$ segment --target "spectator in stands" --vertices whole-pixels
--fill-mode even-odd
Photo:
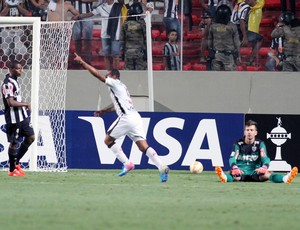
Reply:
[[[32,16],[36,17],[40,17],[42,21],[46,21],[47,19],[47,10],[49,2],[48,0],[29,0],[28,3],[29,9],[31,10],[32,14]]]
[[[279,21],[275,28],[272,32],[271,34],[272,38],[278,38],[282,37],[283,38],[284,50],[284,56],[283,60],[282,69],[284,71],[300,71],[300,44],[299,40],[300,36],[300,23],[299,19],[296,18],[295,14],[290,11],[287,11],[283,13],[282,17],[282,21]]]
[[[74,17],[74,20],[82,19],[99,15],[104,19],[101,22],[102,27],[101,32],[102,51],[104,56],[105,68],[110,70],[112,65],[114,70],[119,68],[120,43],[119,40],[122,21],[126,19],[127,13],[127,9],[124,3],[124,0],[118,0],[118,2],[114,2],[114,0],[108,0],[101,4],[91,12],[79,15],[78,17]],[[118,16],[123,16],[122,19]]]
[[[289,0],[290,5],[290,9],[292,13],[293,12],[296,16],[296,5],[295,0]],[[281,10],[282,12],[286,12],[287,10],[287,1],[285,0],[280,0],[281,6]]]
[[[262,9],[264,5],[265,0],[256,0],[256,4],[255,5],[251,7],[248,24],[247,33],[247,37],[250,44],[251,44],[252,50],[249,60],[249,65],[258,65],[258,52],[261,46],[263,41],[263,37],[259,34],[260,25],[262,17]],[[255,57],[257,60],[257,62],[255,62]]]
[[[193,22],[192,13],[192,0],[183,0],[183,13],[185,17],[186,18],[188,31],[192,31]],[[180,9],[182,9],[181,4],[181,0],[179,0]]]
[[[30,11],[27,6],[26,2],[23,0],[2,0],[0,16],[26,16],[28,17],[32,15]]]
[[[7,56],[12,60],[16,59],[20,55],[24,60],[29,60],[30,56],[28,50],[29,45],[31,41],[26,42],[26,38],[31,32],[24,27],[20,26],[16,26],[12,27],[6,27],[0,30],[1,48],[6,56]],[[0,16],[19,17],[25,16],[28,17],[32,15],[27,6],[23,0],[5,0],[7,1],[2,0]]]
[[[143,9],[140,2],[136,2],[129,6],[127,19],[123,25],[121,29],[120,39],[120,43],[121,49],[125,62],[124,70],[146,70],[146,59],[147,61],[146,52],[146,26],[145,21],[138,16],[132,16],[134,15],[138,15],[143,13]]]
[[[164,54],[163,60],[165,68],[165,70],[180,70],[180,56],[178,46],[176,42],[177,42],[177,31],[173,29],[169,31],[168,38],[168,42],[164,45],[163,52],[163,56]]]
[[[48,6],[48,16],[47,20],[50,21],[68,21],[68,13],[69,11],[72,15],[76,16],[80,15],[78,11],[72,6],[70,2],[66,2],[63,0],[50,0],[50,2]]]
[[[213,19],[214,17],[215,19],[216,14],[216,10],[218,5],[218,2],[221,0],[201,0],[200,2],[202,7],[204,10],[209,12]]]
[[[92,20],[79,20],[74,24],[73,29],[72,38],[75,42],[75,48],[76,52],[79,56],[83,56],[86,62],[90,64],[92,59],[91,45],[92,41],[93,31],[93,26],[94,24]],[[93,9],[93,2],[95,2],[98,0],[70,0],[71,3],[76,10],[81,14],[90,13]],[[82,46],[84,46],[84,51],[85,55],[82,55]]]
[[[233,11],[231,17],[231,22],[237,25],[240,37],[242,47],[243,46],[247,46],[249,42],[248,40],[247,33],[248,22],[250,13],[250,7],[254,6],[256,4],[256,0],[246,0],[243,2],[239,2],[234,6]]]
[[[165,26],[167,35],[169,34],[171,30],[176,30],[177,32],[177,39],[181,39],[181,28],[180,23],[178,17],[178,0],[164,0],[164,13],[163,22]]]
[[[226,5],[221,5],[217,7],[215,22],[210,26],[208,40],[208,46],[209,50],[211,50],[210,54],[213,54],[212,61],[212,70],[220,71],[221,70],[232,71],[236,70],[235,59],[236,55],[240,60],[240,54],[239,50],[240,44],[238,31],[236,26],[230,21],[231,13],[231,9]]]
[[[273,38],[271,44],[270,50],[268,54],[268,58],[265,64],[265,67],[266,71],[270,71],[281,70],[282,66],[283,56],[283,38],[281,37],[277,38]]]
[[[205,51],[207,50],[208,44],[208,37],[209,29],[212,23],[213,19],[211,15],[210,11],[204,11],[204,12],[201,18],[203,18],[202,19],[199,26],[201,31],[204,36],[201,41],[200,60],[201,63],[206,62]]]

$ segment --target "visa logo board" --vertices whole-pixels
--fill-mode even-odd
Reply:
[[[244,115],[240,114],[168,113],[152,113],[146,112],[141,114],[148,142],[158,153],[161,157],[162,161],[173,169],[187,169],[190,164],[196,160],[200,160],[203,164],[206,170],[213,170],[215,165],[224,166],[225,170],[229,169],[228,160],[231,150],[233,142],[243,135]],[[92,111],[66,111],[66,146],[67,162],[68,168],[93,169],[106,169],[121,168],[121,163],[116,159],[114,154],[107,147],[104,143],[104,139],[107,129],[116,118],[115,112],[107,114],[102,117],[94,117]],[[52,135],[55,131],[51,125],[51,118],[47,116],[40,116],[39,121],[40,127],[38,139],[43,139],[42,143],[38,145],[38,152],[39,156],[43,156],[48,162],[57,163],[55,142]],[[125,153],[135,164],[137,169],[156,168],[145,154],[141,153],[133,142],[128,137],[118,140]],[[4,115],[0,115],[0,162],[4,162],[8,160],[7,150],[8,148],[4,125]],[[23,157],[22,162],[28,162],[29,158],[29,153]]]
[[[153,113],[145,112],[141,113],[148,142],[158,153],[161,157],[162,161],[173,169],[186,169],[194,160],[199,160],[203,163],[206,170],[213,170],[216,165],[224,166],[224,169],[229,169],[228,160],[231,150],[233,142],[243,135],[244,118],[244,114],[225,114],[181,113]],[[75,111],[67,111],[66,115],[67,127],[67,162],[69,168],[84,168],[101,169],[121,168],[121,163],[117,161],[113,153],[108,149],[104,143],[104,138],[107,130],[116,117],[114,113],[107,114],[102,117],[94,117],[93,112]],[[137,168],[155,168],[152,163],[144,154],[140,152],[136,146],[128,137],[118,140],[126,155],[133,161]]]

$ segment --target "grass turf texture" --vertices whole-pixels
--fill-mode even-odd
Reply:
[[[118,170],[69,170],[69,173],[41,173],[27,172],[27,177],[8,177],[6,172],[0,172],[1,193],[0,197],[1,207],[0,216],[3,229],[9,230],[14,229],[30,230],[37,229],[62,229],[66,230],[89,229],[116,229],[120,230],[133,229],[206,229],[258,229],[273,229],[299,229],[300,197],[300,177],[295,178],[292,184],[275,184],[270,182],[260,183],[220,183],[214,172],[204,172],[200,174],[192,174],[188,171],[170,171],[169,181],[164,184],[160,183],[157,170],[136,170],[121,178],[117,176]]]

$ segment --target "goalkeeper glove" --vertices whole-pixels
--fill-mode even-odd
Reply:
[[[268,166],[267,165],[263,165],[263,166],[255,170],[256,171],[258,175],[263,175],[267,172],[268,168]]]
[[[233,177],[241,177],[241,175],[243,172],[238,166],[234,165],[232,168],[231,173]]]

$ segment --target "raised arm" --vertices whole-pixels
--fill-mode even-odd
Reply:
[[[89,71],[92,75],[99,79],[100,81],[105,82],[106,77],[100,73],[97,69],[87,63],[76,53],[74,53],[75,55],[74,61],[77,61],[81,66],[82,64],[82,67]]]

